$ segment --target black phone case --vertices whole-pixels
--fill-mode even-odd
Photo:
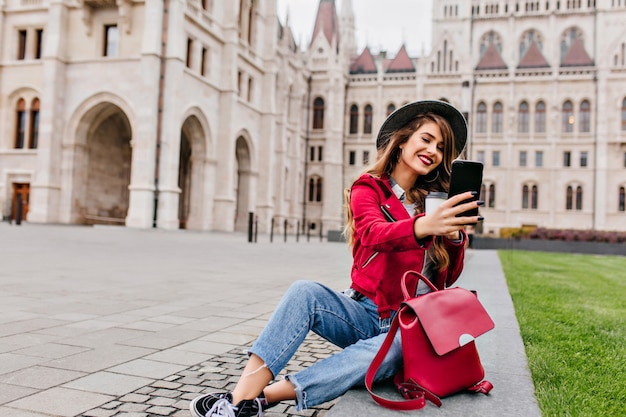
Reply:
[[[478,161],[460,160],[454,160],[452,166],[452,170],[450,182],[449,197],[469,191],[473,191],[476,192],[476,196],[471,199],[464,201],[474,201],[479,199],[482,182],[483,170],[483,163]],[[463,217],[478,216],[478,208],[476,208],[457,215],[457,217]]]

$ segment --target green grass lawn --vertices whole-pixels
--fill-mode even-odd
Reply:
[[[499,254],[513,301],[535,386],[535,391],[543,416],[626,416],[626,257],[584,255],[518,251],[500,251]]]

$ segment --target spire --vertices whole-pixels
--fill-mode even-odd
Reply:
[[[337,15],[336,11],[335,0],[320,0],[312,37],[310,42],[312,42],[318,37],[321,32],[323,34],[331,46],[335,37],[338,42],[339,40],[339,32]]]
[[[415,72],[415,67],[412,61],[407,52],[404,43],[398,52],[387,68],[386,73],[408,72]]]

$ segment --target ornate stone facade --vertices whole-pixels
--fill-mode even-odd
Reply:
[[[400,44],[394,57],[356,50],[352,1],[320,0],[310,45],[297,45],[288,24],[279,23],[275,1],[157,0],[0,0],[0,207],[4,218],[20,216],[35,223],[124,224],[128,227],[234,231],[247,231],[251,212],[260,232],[308,230],[317,233],[340,229],[343,222],[343,190],[375,157],[374,136],[388,112],[407,102],[423,98],[445,98],[467,114],[471,133],[465,157],[484,161],[484,233],[496,233],[502,228],[529,224],[547,227],[626,230],[625,195],[626,177],[626,0],[519,1],[443,0],[434,2],[432,54],[411,58]]]

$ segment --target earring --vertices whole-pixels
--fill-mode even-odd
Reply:
[[[439,172],[437,169],[436,174],[436,176],[431,180],[424,179],[425,182],[430,183],[434,182],[439,176]]]

